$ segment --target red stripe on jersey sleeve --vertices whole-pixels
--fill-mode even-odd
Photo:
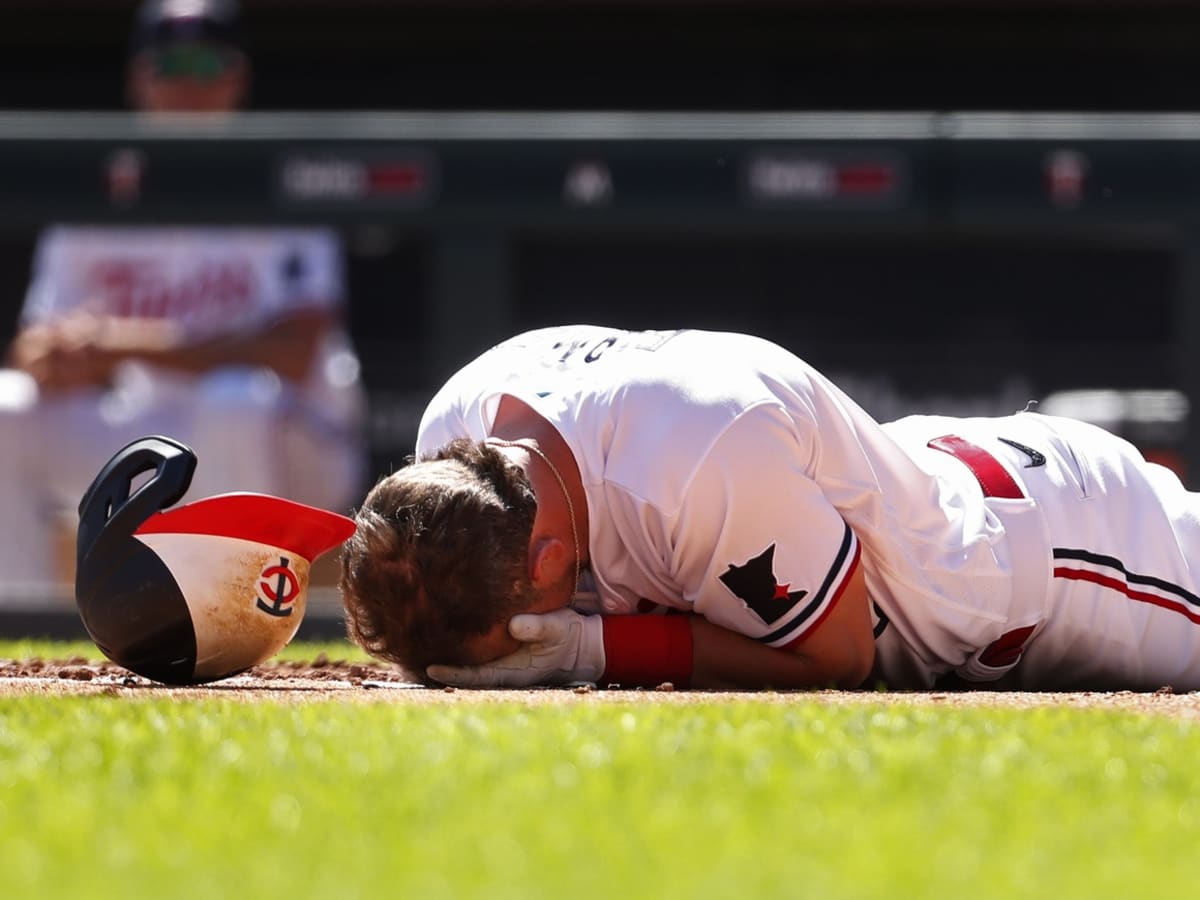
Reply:
[[[811,621],[802,633],[784,645],[779,649],[790,650],[802,644],[826,619],[839,601],[857,569],[860,563],[861,555],[861,544],[856,542],[854,556],[851,563],[846,569],[844,577],[833,591],[831,599],[817,617]]]

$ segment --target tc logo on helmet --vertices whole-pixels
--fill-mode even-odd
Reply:
[[[292,604],[299,594],[300,590],[298,579],[289,565],[290,561],[287,557],[280,557],[280,564],[267,567],[260,573],[258,585],[257,607],[268,614],[279,617],[291,616],[293,610]]]

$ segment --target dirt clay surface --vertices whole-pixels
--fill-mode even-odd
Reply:
[[[136,675],[113,663],[93,663],[83,659],[0,661],[0,696],[93,695],[136,698],[223,699],[240,701],[303,702],[337,701],[344,702],[457,703],[504,702],[539,703],[607,702],[626,703],[680,703],[721,702],[742,699],[779,703],[814,702],[836,704],[1033,707],[1050,705],[1114,709],[1200,720],[1200,693],[1172,693],[1168,688],[1152,693],[1117,692],[1023,693],[993,691],[879,692],[818,691],[741,693],[673,690],[668,684],[653,690],[596,689],[590,686],[521,690],[468,690],[424,687],[410,683],[400,671],[380,664],[338,661],[319,656],[310,662],[270,662],[233,677],[205,685],[180,687],[163,685]]]

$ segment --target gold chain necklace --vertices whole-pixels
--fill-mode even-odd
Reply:
[[[534,454],[542,460],[553,474],[563,493],[567,506],[572,533],[575,555],[575,581],[572,596],[578,592],[581,575],[582,559],[574,508],[564,479],[557,468],[551,461],[547,455],[534,444],[523,440],[511,441],[493,437],[488,437],[485,442],[501,446],[518,447]]]

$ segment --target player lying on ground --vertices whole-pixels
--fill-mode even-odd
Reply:
[[[700,687],[931,686],[942,676],[1020,688],[1200,688],[1200,495],[1187,492],[1171,471],[1149,463],[1126,441],[1084,423],[1027,412],[990,420],[916,416],[880,425],[812,367],[773,344],[749,336],[691,331],[639,333],[577,325],[522,334],[492,349],[457,373],[433,399],[419,427],[418,460],[380,481],[367,496],[343,558],[342,590],[352,636],[370,652],[439,681],[466,686],[509,686],[576,681]]]

